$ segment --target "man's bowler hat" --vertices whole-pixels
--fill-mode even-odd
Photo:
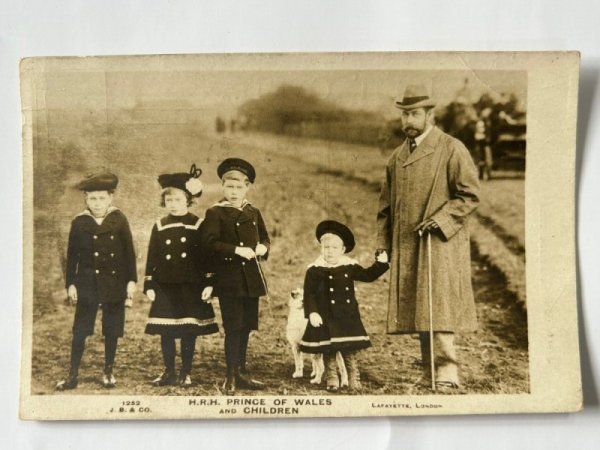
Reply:
[[[400,109],[408,110],[423,107],[435,107],[436,103],[431,98],[426,88],[422,85],[408,85],[405,89],[403,98],[395,101],[395,106]]]
[[[342,241],[344,245],[345,249],[345,253],[352,251],[355,245],[355,240],[354,236],[352,232],[348,227],[341,223],[333,220],[326,220],[321,222],[317,225],[316,232],[316,238],[320,243],[322,236],[329,233],[338,236]]]

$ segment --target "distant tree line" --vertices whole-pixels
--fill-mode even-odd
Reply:
[[[250,100],[241,105],[238,111],[240,126],[244,129],[306,137],[310,137],[366,144],[376,144],[379,132],[384,119],[381,115],[372,112],[347,110],[322,99],[302,87],[287,85],[282,85],[276,91],[264,95],[257,99]]]

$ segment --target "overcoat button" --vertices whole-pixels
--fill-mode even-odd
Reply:
[[[333,293],[334,289],[335,288],[330,288],[330,292],[331,290]]]
[[[349,291],[349,287],[344,288],[347,290],[345,291]]]
[[[347,279],[348,278],[348,274],[345,273],[344,275]]]
[[[333,276],[331,275],[330,274],[328,278],[330,279],[333,279]]]
[[[241,224],[237,223],[236,222],[236,226],[239,226]]]
[[[112,274],[115,274],[117,272],[114,270],[113,269]]]
[[[256,224],[256,222],[253,222],[254,227]]]
[[[96,235],[93,236],[94,239],[98,239],[98,236]]]
[[[97,269],[95,271],[96,274],[99,274],[100,271]]]
[[[166,257],[167,260],[170,260],[171,259],[171,255],[169,254],[167,254]]]
[[[245,265],[245,262],[242,262],[242,265]]]
[[[345,300],[348,302],[346,303],[350,303],[350,300],[349,299]]]
[[[243,244],[243,242],[240,242],[240,246],[244,245]]]
[[[94,256],[99,256],[99,253],[98,252],[94,252]]]
[[[186,258],[187,255],[184,251],[181,255],[182,258]]]
[[[335,304],[335,300],[331,300],[331,304]]]
[[[111,253],[111,257],[114,257],[114,253]]]
[[[168,239],[164,242],[168,245],[170,245],[171,241],[172,240]]]
[[[111,235],[110,238],[112,240],[114,240],[114,235]]]
[[[181,239],[181,242],[186,242],[186,237],[181,237],[180,241]]]

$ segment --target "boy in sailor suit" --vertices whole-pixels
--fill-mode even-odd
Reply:
[[[246,194],[250,185],[255,179],[255,170],[251,164],[239,158],[225,159],[219,166],[217,172],[222,181],[224,198],[206,211],[206,216],[202,231],[202,243],[213,255],[215,267],[215,292],[219,299],[225,333],[225,355],[227,370],[223,389],[226,395],[233,395],[237,389],[262,389],[264,384],[250,378],[246,366],[246,356],[250,331],[258,329],[258,299],[267,293],[264,276],[258,258],[266,259],[270,244],[268,233],[260,211],[246,200]]]
[[[132,299],[137,281],[135,256],[131,232],[126,218],[120,210],[112,205],[113,193],[118,183],[118,178],[112,173],[99,173],[90,176],[80,182],[77,187],[84,192],[86,209],[73,219],[69,235],[67,254],[66,281],[67,294],[72,304],[76,304],[71,351],[70,369],[67,378],[56,385],[57,390],[75,389],[78,383],[78,372],[85,346],[86,337],[94,333],[94,325],[99,305],[102,304],[102,331],[105,341],[105,363],[103,381],[103,386],[107,388],[114,387],[116,382],[113,371],[118,339],[124,333],[125,299]]]

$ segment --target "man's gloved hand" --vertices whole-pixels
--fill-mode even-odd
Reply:
[[[418,232],[420,236],[426,233],[432,233],[440,230],[439,225],[432,219],[426,219],[416,226],[413,230],[414,231]]]

